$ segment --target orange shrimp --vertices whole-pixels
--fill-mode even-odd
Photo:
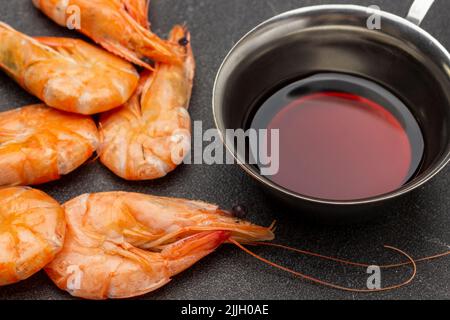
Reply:
[[[154,73],[150,74],[145,71],[141,79],[141,85],[131,100],[122,107],[103,114],[100,121],[100,132],[102,141],[99,149],[100,161],[117,175],[128,180],[147,180],[160,178],[172,171],[182,162],[189,151],[191,146],[191,120],[187,111],[192,90],[195,66],[192,50],[189,42],[190,37],[186,29],[177,25],[171,32],[170,39],[175,42],[180,42],[179,50],[184,56],[182,64],[158,64]]]
[[[217,206],[201,202],[158,197],[133,193],[113,192],[111,193],[87,194],[70,201],[64,205],[67,224],[67,234],[64,248],[46,268],[47,273],[57,286],[75,296],[90,299],[125,298],[146,294],[167,284],[172,278],[215,250],[221,244],[230,240],[242,243],[273,240],[274,236],[271,228],[260,227],[237,219],[229,213],[219,210]]]
[[[56,201],[43,192],[24,187],[15,187],[13,188],[0,189],[0,286],[11,284],[28,278],[40,270],[54,258],[55,254],[59,252],[63,246],[65,229],[64,210]]]
[[[49,106],[65,111],[88,115],[110,110],[121,105],[127,101],[135,90],[139,80],[139,75],[131,64],[101,49],[79,40],[63,38],[31,38],[0,22],[0,68],[6,72],[25,89],[39,98]]]
[[[155,61],[169,63],[175,63],[179,62],[180,58],[179,54],[174,49],[171,43],[166,42],[148,30],[148,26],[147,11],[141,11],[148,9],[148,1],[144,0],[67,0],[63,1],[57,0],[33,0],[34,5],[50,18],[60,25],[65,27],[70,16],[70,8],[78,8],[80,21],[80,27],[79,31],[89,37],[109,51],[131,62],[151,70],[152,68],[145,60],[145,58],[151,59]]]
[[[98,143],[98,130],[93,120],[89,117],[64,112],[41,105],[35,105],[0,113],[0,186],[34,185],[56,180],[62,175],[68,174],[84,163],[96,150]]]

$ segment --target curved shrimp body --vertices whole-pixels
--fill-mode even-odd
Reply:
[[[63,250],[46,268],[48,275],[59,287],[75,296],[92,299],[121,298],[137,296],[156,290],[169,282],[172,277],[190,267],[199,260],[212,252],[219,246],[231,238],[240,242],[248,242],[272,240],[274,236],[271,229],[257,226],[234,218],[229,213],[219,210],[217,206],[201,202],[158,197],[141,194],[115,192],[111,193],[87,194],[70,201],[64,205],[68,230]]]
[[[52,181],[74,170],[86,161],[96,150],[98,143],[98,130],[93,120],[89,117],[64,112],[41,105],[33,105],[11,111],[0,113],[0,186],[33,185]]]
[[[28,278],[48,264],[61,249],[63,245],[65,229],[64,210],[55,200],[42,192],[24,187],[14,187],[0,190],[0,286],[14,283]]]
[[[79,14],[80,27],[79,31],[89,37],[109,51],[145,68],[152,69],[145,61],[145,57],[156,61],[170,63],[179,62],[180,58],[170,43],[164,41],[148,30],[147,11],[141,12],[148,9],[148,1],[144,0],[68,0],[64,1],[56,0],[33,0],[34,5],[50,18],[60,25],[66,27],[67,23],[70,19],[71,13]],[[75,9],[73,13],[71,9]]]
[[[100,130],[102,141],[99,152],[101,162],[117,175],[128,180],[147,180],[159,178],[174,170],[185,158],[191,147],[191,120],[187,111],[192,90],[195,66],[194,59],[189,41],[189,33],[182,27],[176,25],[171,34],[170,39],[177,42],[181,40],[186,41],[178,47],[184,56],[182,64],[158,64],[155,70],[152,74],[145,72],[141,78],[141,84],[134,97],[122,107],[103,114],[100,121]]]
[[[0,22],[0,68],[4,70],[25,89],[39,98],[49,106],[65,111],[88,115],[110,110],[121,105],[128,100],[136,88],[139,80],[139,75],[131,64],[105,51],[80,40],[63,38],[31,38]]]

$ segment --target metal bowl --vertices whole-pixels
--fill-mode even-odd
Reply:
[[[419,0],[413,4],[408,20],[383,11],[375,12],[381,20],[381,30],[372,30],[367,27],[367,21],[375,13],[365,7],[349,5],[329,5],[308,7],[281,14],[259,25],[242,38],[234,47],[225,59],[217,75],[213,95],[213,111],[216,124],[225,145],[245,171],[276,197],[286,203],[314,214],[316,218],[339,220],[360,215],[362,211],[380,206],[418,188],[431,179],[450,162],[450,55],[439,42],[413,22],[420,23],[433,1]],[[319,72],[340,72],[366,78],[380,84],[402,99],[412,112],[423,132],[426,148],[422,166],[414,179],[396,191],[373,198],[351,201],[331,201],[304,196],[283,188],[260,174],[257,168],[247,163],[246,158],[225,135],[226,129],[245,129],[251,109],[258,98],[278,84],[306,77]]]

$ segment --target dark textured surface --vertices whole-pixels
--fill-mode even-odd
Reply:
[[[166,178],[155,182],[128,183],[117,178],[98,163],[91,163],[59,181],[40,187],[62,202],[86,192],[123,190],[205,200],[229,208],[238,203],[245,204],[252,212],[249,218],[254,222],[267,225],[274,219],[278,220],[277,242],[328,254],[371,263],[393,262],[405,259],[383,249],[384,243],[398,247],[417,258],[448,250],[450,246],[450,178],[450,169],[445,170],[429,184],[405,198],[384,217],[367,224],[337,227],[313,225],[296,218],[296,214],[274,203],[236,166],[184,166]],[[420,265],[415,283],[394,292],[367,295],[345,293],[317,286],[300,280],[264,265],[232,247],[224,247],[181,275],[176,277],[171,284],[154,293],[144,296],[144,299],[396,299],[450,299],[450,258]],[[163,36],[174,23],[186,23],[192,32],[198,68],[191,108],[193,120],[203,120],[204,128],[213,127],[211,108],[211,93],[215,74],[223,58],[234,43],[251,28],[263,20],[283,11],[309,5],[328,3],[331,1],[269,0],[154,0],[151,7],[151,18],[154,31]],[[367,277],[364,270],[339,266],[266,248],[257,248],[258,252],[269,258],[307,273],[348,286],[364,287]],[[57,26],[37,11],[28,0],[0,0],[0,20],[30,35],[76,35]],[[57,289],[42,272],[23,282],[15,285],[0,288],[0,299],[69,299],[69,295]],[[450,1],[438,1],[422,26],[430,32],[448,48],[450,48],[450,32],[447,21],[450,11]],[[0,72],[0,110],[8,110],[36,101]],[[377,4],[385,10],[404,16],[411,2],[407,0],[355,1],[333,1],[334,3]],[[383,273],[383,285],[387,285],[408,278],[410,270],[405,268]]]

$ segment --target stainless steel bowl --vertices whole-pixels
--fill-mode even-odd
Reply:
[[[361,215],[361,211],[377,207],[402,196],[418,188],[431,179],[450,162],[450,55],[438,41],[418,26],[432,4],[433,0],[415,0],[407,19],[382,11],[375,12],[381,19],[381,30],[372,30],[367,27],[367,21],[375,13],[366,7],[350,5],[329,5],[308,7],[284,13],[264,22],[245,35],[234,47],[225,59],[217,75],[213,95],[213,109],[216,125],[221,133],[224,144],[240,163],[243,169],[271,193],[284,202],[306,210],[298,211],[313,213],[316,217],[336,220]],[[414,179],[394,192],[373,198],[353,201],[329,201],[325,199],[317,199],[298,194],[279,186],[260,174],[257,168],[247,163],[244,155],[232,145],[234,141],[227,141],[225,129],[245,129],[250,110],[259,97],[278,84],[322,72],[341,72],[366,78],[381,84],[403,100],[416,118],[424,134],[426,149],[422,167]]]

